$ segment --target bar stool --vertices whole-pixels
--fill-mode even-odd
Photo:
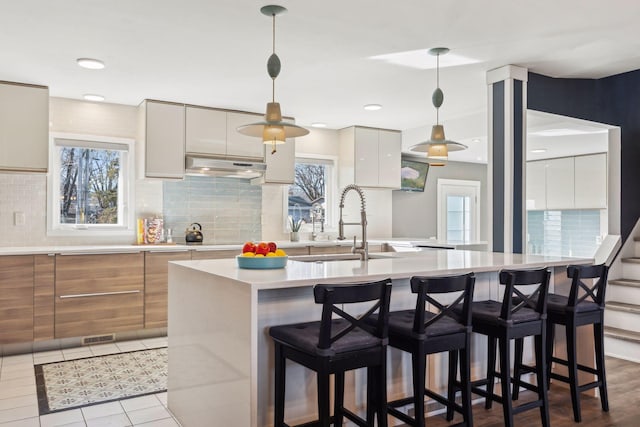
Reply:
[[[454,410],[462,414],[466,426],[472,427],[470,368],[471,305],[475,280],[473,273],[463,275],[442,277],[411,277],[411,291],[417,295],[416,309],[393,312],[389,313],[389,345],[412,354],[413,396],[396,400],[388,403],[388,413],[411,426],[425,427],[424,401],[425,395],[447,406],[447,420],[452,421]],[[448,351],[449,358],[448,391],[445,397],[425,387],[426,355]],[[397,409],[412,403],[414,407],[415,419]],[[455,404],[456,385],[462,389],[462,405]],[[451,303],[445,305],[438,300],[451,300],[451,293],[459,293]],[[460,383],[456,381],[458,359],[460,363]],[[453,313],[453,308],[459,305],[463,308],[459,314]],[[428,302],[431,310],[427,310]]]
[[[546,304],[550,275],[549,269],[544,268],[533,270],[502,270],[499,274],[500,285],[505,285],[502,303],[494,300],[472,302],[472,321],[473,331],[488,336],[488,355],[487,378],[472,382],[472,392],[485,397],[485,408],[490,409],[494,400],[502,405],[505,426],[513,426],[513,415],[534,408],[539,408],[543,427],[549,427],[549,414],[547,392],[547,372],[545,368],[546,344]],[[510,342],[527,336],[534,336],[535,350],[537,385],[526,383],[526,386],[538,394],[538,400],[512,407]],[[502,394],[500,397],[493,392],[495,377],[500,378]],[[496,343],[499,343],[500,365],[500,372],[496,372]],[[458,305],[456,311],[462,312]],[[479,387],[486,386],[486,391]],[[531,286],[536,286],[532,291]]]
[[[391,278],[376,282],[359,284],[321,284],[314,287],[315,302],[322,305],[321,321],[274,326],[268,332],[274,340],[275,354],[275,398],[274,423],[276,427],[288,426],[284,421],[285,404],[286,360],[292,360],[316,372],[317,376],[318,404],[319,419],[312,424],[327,427],[333,422],[335,426],[342,426],[343,416],[360,426],[373,426],[376,413],[379,426],[387,427],[386,390],[386,362],[389,302],[391,290]],[[367,367],[367,410],[366,421],[344,407],[344,371]],[[370,310],[356,318],[347,312],[347,304],[374,302]],[[329,376],[335,374],[334,416],[330,417],[329,386]],[[367,318],[378,312],[375,324],[367,323]]]
[[[549,294],[547,302],[547,365],[549,377],[570,384],[570,389],[574,419],[577,423],[581,421],[580,398],[581,392],[598,387],[603,412],[609,411],[604,360],[604,337],[603,332],[604,326],[605,292],[609,268],[605,264],[590,266],[571,265],[567,267],[567,274],[572,280],[571,288],[568,296]],[[576,336],[578,326],[593,325],[596,369],[577,363]],[[555,328],[556,324],[565,326],[566,336],[567,360],[553,357],[553,348]],[[516,367],[514,371],[514,389],[513,398],[517,399],[521,373],[531,372],[533,368],[522,364],[523,343],[520,339],[516,343]],[[578,375],[579,370],[596,375],[596,381],[579,386]],[[551,361],[568,367],[568,377],[551,371]],[[584,283],[583,279],[597,279],[595,283],[591,286]]]

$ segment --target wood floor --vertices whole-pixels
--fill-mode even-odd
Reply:
[[[610,426],[623,427],[640,427],[640,364],[612,358],[607,358],[606,363],[610,409],[608,413],[602,411],[599,398],[594,397],[583,394],[581,398],[582,417],[583,421],[579,423],[573,422],[572,408],[569,390],[560,385],[552,386],[549,391],[551,427],[606,427]],[[494,402],[492,409],[484,410],[484,403],[473,405],[473,419],[475,427],[503,427],[502,407]],[[534,409],[515,416],[515,425],[523,427],[541,426],[539,410]],[[440,415],[427,418],[427,426],[431,427],[450,426]],[[527,393],[521,393],[520,401],[533,400],[527,398]],[[461,416],[457,415],[453,423],[462,421]],[[499,391],[499,383],[495,389]]]

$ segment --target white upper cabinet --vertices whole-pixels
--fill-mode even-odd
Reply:
[[[227,147],[227,114],[225,111],[193,106],[186,106],[186,153],[203,154],[226,155]]]
[[[239,157],[258,158],[262,159],[264,156],[264,145],[261,138],[254,137],[241,134],[236,130],[240,126],[261,121],[263,117],[259,115],[235,112],[227,112],[227,142],[226,155],[229,156]]]
[[[588,208],[607,208],[607,156],[604,152],[600,154],[580,156],[575,157],[575,206],[577,209]]]
[[[526,163],[526,210],[546,210],[546,161],[533,161]]]
[[[293,184],[295,176],[295,138],[288,138],[285,144],[276,145],[276,152],[272,154],[272,146],[263,144],[265,152],[266,171],[260,183]]]
[[[526,169],[526,210],[596,209],[605,209],[607,205],[607,157],[606,153],[595,154],[527,162]]]
[[[185,149],[185,106],[181,104],[147,100],[141,104],[139,111],[139,129],[140,133],[137,143],[136,155],[138,166],[138,176],[144,178],[182,179],[184,175]]]
[[[48,167],[49,97],[49,92],[47,87],[0,82],[0,170],[6,170],[46,172]]]
[[[394,188],[400,188],[401,182],[401,133],[392,131],[380,130],[379,132],[378,149],[379,155],[378,159],[379,179],[378,185],[381,187]]]
[[[378,163],[379,155],[378,138],[379,132],[377,129],[363,128],[355,127],[355,134],[354,154],[355,162],[355,172],[354,183],[361,186],[370,187],[377,187],[379,182],[379,167]]]
[[[195,106],[186,106],[186,152],[190,154],[201,154],[219,157],[262,159],[264,155],[263,145],[261,139],[240,134],[237,130],[238,126],[253,123],[261,120],[261,116],[256,114],[233,112],[211,108]]]
[[[340,187],[353,183],[364,187],[395,188],[400,188],[401,138],[400,132],[387,130],[359,127],[352,127],[340,130]]]
[[[546,161],[546,209],[551,210],[574,209],[574,158],[570,157],[564,158],[550,159]]]

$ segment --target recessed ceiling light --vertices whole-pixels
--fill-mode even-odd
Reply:
[[[316,123],[312,123],[311,126],[317,128],[326,128],[326,123],[318,122],[314,122]]]
[[[544,153],[548,150],[544,148],[539,148],[541,149],[534,149],[529,152],[536,154],[543,153]]]
[[[88,101],[92,101],[99,102],[104,101],[104,96],[96,94],[86,94],[82,96],[84,97],[83,98]]]
[[[376,111],[381,109],[382,107],[382,105],[378,104],[368,104],[363,106],[364,109],[370,111]]]
[[[78,58],[76,61],[79,66],[84,68],[91,69],[101,69],[105,68],[105,65],[103,61],[97,59],[87,58]]]
[[[475,138],[470,141],[473,143],[477,143],[481,142],[481,139],[477,138]]]

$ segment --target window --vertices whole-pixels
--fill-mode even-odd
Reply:
[[[53,136],[51,146],[50,167],[51,175],[49,191],[49,232],[53,234],[73,234],[78,230],[93,230],[103,232],[120,232],[131,228],[132,222],[129,210],[131,193],[129,176],[132,166],[130,150],[133,141],[123,139],[65,136]]]
[[[316,232],[324,231],[325,227],[332,223],[332,201],[333,197],[331,189],[335,180],[334,160],[326,158],[296,158],[294,183],[288,187],[286,200],[287,202],[286,213],[296,221],[301,219],[305,222],[300,230],[312,231],[314,220],[316,225]]]
[[[480,209],[479,202],[480,183],[476,181],[438,179],[437,185],[438,201],[438,214],[437,218],[438,228],[438,239],[443,240],[457,242],[467,242],[479,240]]]

